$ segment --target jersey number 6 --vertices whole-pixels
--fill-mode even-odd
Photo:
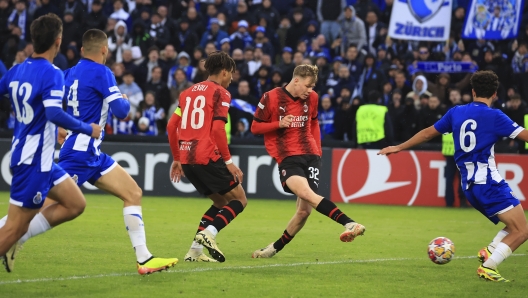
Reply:
[[[473,131],[477,128],[477,124],[475,120],[471,119],[466,119],[461,126],[460,134],[459,139],[461,149],[465,151],[465,152],[469,152],[473,150],[475,148],[476,144],[476,136],[474,132]],[[466,136],[469,136],[469,146],[465,146],[465,140]],[[469,124],[471,130],[466,130],[466,129]]]

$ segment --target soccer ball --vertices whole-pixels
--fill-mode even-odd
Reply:
[[[437,237],[430,242],[428,246],[428,255],[433,263],[441,265],[446,264],[451,261],[454,256],[455,252],[455,247],[453,242],[449,239],[445,237]]]

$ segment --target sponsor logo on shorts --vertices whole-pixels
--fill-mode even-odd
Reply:
[[[36,192],[38,193],[34,196],[33,200],[33,203],[37,205],[41,203],[43,199],[42,197],[42,193],[41,192]]]
[[[75,173],[72,177],[72,178],[77,185],[78,182],[78,177]]]

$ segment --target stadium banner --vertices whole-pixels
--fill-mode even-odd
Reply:
[[[249,103],[243,100],[239,99],[232,99],[231,104],[231,106],[240,110],[248,113],[253,114],[255,113],[256,107]]]
[[[378,150],[340,149],[334,149],[332,156],[331,200],[337,202],[416,206],[446,206],[444,197],[446,181],[444,177],[445,157],[439,152],[413,151],[403,151],[397,154],[386,156],[377,155]],[[512,189],[514,194],[521,202],[524,209],[528,208],[528,203],[526,199],[528,195],[528,155],[508,154],[496,154],[495,158],[499,172]],[[455,200],[455,204],[459,203],[458,196]],[[455,187],[455,195],[458,195]]]
[[[471,4],[465,20],[462,37],[468,39],[477,39],[498,40],[509,39],[517,37],[521,19],[521,15],[524,5],[524,0],[471,0]]]
[[[416,67],[416,71],[419,71],[427,73],[473,73],[478,70],[478,66],[471,62],[448,62],[438,61],[436,62],[417,62]]]
[[[108,154],[122,166],[135,180],[142,189],[145,196],[194,197],[201,197],[185,177],[181,183],[172,183],[169,178],[169,172],[172,161],[172,155],[168,144],[142,143],[130,143],[104,142],[101,146],[102,151]],[[243,186],[248,198],[279,199],[297,199],[292,195],[286,193],[282,190],[277,163],[267,154],[264,146],[250,146],[234,145],[230,147],[234,163],[238,165],[244,174]],[[12,177],[9,166],[10,158],[10,147],[11,143],[9,139],[0,139],[0,156],[1,160],[0,167],[0,191],[9,191]],[[319,175],[320,181],[319,194],[326,197],[330,196],[331,149],[323,148],[323,155],[329,161],[324,163]],[[85,183],[80,189],[85,193],[102,193],[89,183]],[[55,156],[57,159],[60,151],[56,150]]]
[[[452,0],[396,0],[393,5],[389,28],[389,37],[396,39],[426,41],[446,41],[449,39],[452,10]]]

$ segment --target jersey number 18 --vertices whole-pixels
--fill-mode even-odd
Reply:
[[[205,107],[206,99],[203,95],[199,95],[194,99],[193,104],[193,108],[190,117],[190,124],[193,129],[198,129],[202,128],[204,124],[205,112],[203,108]],[[186,101],[185,106],[182,112],[182,119],[181,128],[186,130],[187,126],[187,122],[191,101],[191,97],[186,97]]]

